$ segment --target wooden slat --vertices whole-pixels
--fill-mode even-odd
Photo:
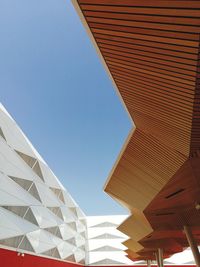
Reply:
[[[133,214],[134,220],[130,218],[118,228],[132,237],[132,245],[135,250],[131,250],[131,240],[127,241],[129,258],[146,259],[155,259],[154,253],[157,248],[162,247],[166,248],[165,257],[180,251],[187,245],[183,236],[181,227],[185,224],[190,225],[198,242],[200,243],[199,233],[200,216],[195,208],[194,201],[200,202],[200,182],[199,178],[200,168],[200,97],[199,50],[200,28],[200,1],[170,0],[79,0],[78,3],[80,7],[104,61],[108,68],[111,76],[136,126],[136,130],[132,135],[113,169],[105,189],[112,197],[130,209]],[[144,212],[143,218],[136,216]],[[138,242],[141,237],[141,245],[134,240],[135,237]]]
[[[200,152],[199,154],[200,148],[200,79],[199,75],[200,69],[200,54],[198,57],[197,73],[196,78],[197,80],[195,88],[194,102],[193,107],[193,112],[192,125],[191,134],[190,153],[190,157],[192,157],[196,152],[196,156],[200,158]]]
[[[189,46],[198,45],[194,42],[198,42],[199,38],[198,33],[188,33],[177,31],[170,31],[160,30],[148,28],[149,29],[143,28],[138,28],[130,26],[125,25],[121,25],[118,23],[113,24],[101,23],[95,21],[90,18],[88,23],[92,30],[93,29],[100,29],[105,32],[107,32],[107,29],[112,30],[110,31],[116,32],[122,36],[125,34],[128,36],[131,36],[140,39],[142,39],[154,41],[168,43],[176,43],[182,45]]]
[[[108,34],[96,33],[94,32],[93,34],[96,39],[97,40],[102,41],[102,39],[115,41],[115,46],[116,44],[121,47],[126,47],[128,43],[131,47],[137,45],[137,47],[140,47],[140,49],[155,49],[159,50],[159,53],[166,54],[170,54],[174,52],[177,53],[184,53],[184,56],[178,56],[181,57],[185,58],[193,59],[192,55],[195,55],[197,60],[198,51],[198,47],[191,47],[182,45],[154,42],[145,40],[141,40],[133,38],[129,38],[126,36],[122,37],[120,36],[112,35],[109,31]]]
[[[197,57],[198,56],[194,55],[194,60],[190,60],[192,56],[190,54],[190,59],[176,56],[172,56],[167,54],[167,51],[163,51],[159,50],[161,52],[156,54],[155,49],[151,52],[144,51],[142,50],[134,49],[134,47],[129,48],[112,45],[114,43],[111,41],[107,41],[106,44],[100,42],[103,40],[99,40],[99,46],[101,50],[101,51],[105,51],[111,54],[116,54],[120,55],[121,54],[126,55],[127,58],[134,58],[142,61],[143,62],[151,62],[158,63],[165,66],[173,66],[179,69],[188,70],[189,70],[196,73],[197,70],[196,65],[196,61]],[[188,56],[188,52],[183,54]]]
[[[128,250],[125,251],[128,255],[135,259],[136,259],[140,257],[139,254],[135,253],[135,252],[128,249]]]
[[[117,229],[122,232],[129,236],[134,240],[136,241],[150,234],[153,230],[143,214],[143,213],[139,212],[136,212],[125,220]],[[136,229],[136,231],[133,230]]]
[[[176,25],[181,25],[179,24],[187,25],[187,27],[191,26],[189,25],[196,27],[192,30],[195,32],[199,30],[198,26],[200,25],[200,19],[198,18],[171,16],[170,12],[169,11],[168,16],[161,16],[149,15],[149,13],[146,14],[148,15],[138,14],[133,14],[135,13],[128,14],[120,10],[122,12],[109,12],[109,10],[105,12],[94,11],[90,11],[90,7],[89,5],[89,10],[83,6],[83,12],[86,17],[100,18],[104,18],[115,19],[126,21],[145,22],[150,22],[150,26],[153,21],[153,23],[162,24],[160,23],[165,24]],[[183,31],[184,27],[180,29]],[[140,28],[143,25],[139,25]],[[157,28],[160,25],[156,25]],[[186,32],[188,32],[187,29]]]
[[[192,106],[193,102],[193,98],[192,97],[190,101],[188,94],[187,97],[183,97],[182,95],[179,97],[177,97],[178,101],[178,103],[176,99],[175,100],[175,96],[172,92],[157,88],[157,87],[153,85],[145,84],[146,83],[141,81],[139,82],[133,82],[131,86],[125,78],[118,77],[115,79],[117,84],[122,88],[122,92],[124,87],[126,91],[127,89],[127,93],[134,93],[134,91],[144,91],[147,95],[152,96],[152,90],[154,90],[154,95],[155,99],[163,99],[163,90],[169,102],[171,102],[175,104],[177,104],[178,107],[181,106],[185,107],[185,110],[191,111]]]
[[[144,247],[136,241],[132,239],[129,239],[125,241],[123,243],[121,243],[129,249],[137,253],[139,251],[143,249],[144,249]]]
[[[194,94],[193,87],[188,85],[182,84],[177,83],[169,81],[166,81],[159,77],[155,77],[150,75],[147,77],[137,72],[132,73],[132,72],[128,70],[127,69],[125,74],[123,76],[123,74],[120,67],[115,66],[111,66],[110,69],[112,71],[113,77],[115,73],[117,74],[115,78],[116,79],[123,79],[123,78],[129,82],[129,85],[133,83],[139,84],[144,82],[149,85],[147,86],[162,88],[164,92],[167,91],[174,93],[175,93],[175,91],[178,96],[182,96],[188,98],[189,100],[194,99]]]
[[[142,40],[147,41],[160,43],[172,45],[174,44],[186,47],[191,47],[198,48],[198,45],[197,38],[196,36],[196,41],[188,39],[189,40],[185,39],[171,38],[167,38],[167,36],[162,36],[150,35],[150,33],[145,35],[132,32],[125,31],[125,33],[123,30],[125,27],[124,28],[120,27],[120,29],[115,26],[109,27],[109,29],[108,31],[108,27],[105,26],[100,24],[90,23],[91,29],[93,33],[99,33],[108,35],[121,37],[130,38],[136,39],[142,41]],[[176,36],[176,34],[173,34],[173,36]],[[130,29],[129,29],[130,31],[132,30]]]
[[[116,1],[110,0],[78,0],[79,4],[90,4],[94,5],[96,4],[101,5],[105,5],[105,6],[109,5],[118,6],[145,7],[157,7],[176,8],[186,8],[190,9],[195,8],[193,9],[200,8],[200,4],[199,1],[195,1],[189,0],[191,1],[170,0],[163,0],[159,1],[155,0],[147,0],[149,1],[143,0],[139,0],[141,1],[135,0],[114,0]],[[105,9],[107,8],[105,7],[104,7]]]
[[[133,72],[130,70],[126,69],[126,71],[124,75],[123,74],[120,66],[112,66],[112,65],[109,67],[112,72],[113,76],[115,72],[120,78],[120,75],[122,75],[127,78],[127,79],[132,80],[136,82],[144,81],[149,83],[151,86],[151,84],[159,86],[163,86],[164,89],[177,91],[177,94],[179,94],[194,98],[194,93],[193,86],[192,86],[185,84],[180,84],[174,81],[169,80],[165,80],[161,77],[156,77],[152,75],[150,75],[146,76],[137,71]]]
[[[125,86],[133,90],[135,87],[145,91],[146,90],[152,92],[153,89],[155,95],[161,95],[165,94],[168,100],[169,99],[174,99],[175,102],[175,95],[177,99],[177,103],[192,103],[194,99],[193,94],[191,94],[187,92],[185,92],[177,87],[174,90],[173,86],[171,87],[167,87],[167,85],[165,85],[161,86],[161,84],[153,82],[150,83],[148,80],[141,79],[137,76],[139,79],[135,80],[133,76],[130,78],[118,72],[117,76],[116,76],[115,80],[118,85],[120,82],[123,90],[123,86]],[[114,70],[117,71],[117,69]]]
[[[162,17],[160,16],[175,17],[183,17],[187,19],[188,16],[189,18],[190,19],[195,19],[195,18],[199,19],[199,10],[195,9],[174,9],[167,7],[163,8],[155,7],[157,8],[151,7],[142,7],[125,6],[121,5],[121,6],[110,5],[106,5],[106,9],[104,5],[97,5],[93,4],[82,4],[80,5],[82,10],[85,11],[95,11],[95,12],[99,11],[117,13],[121,13],[138,15],[150,15],[157,16]]]
[[[112,61],[108,59],[107,61],[109,65],[111,62],[113,65],[128,69],[134,72],[136,71],[143,74],[147,75],[151,75],[155,77],[159,77],[164,79],[168,81],[174,81],[180,84],[181,87],[182,83],[184,85],[189,85],[193,87],[195,86],[195,79],[193,78],[192,80],[188,79],[182,79],[173,75],[173,76],[166,73],[158,72],[155,69],[151,68],[147,68],[139,66],[137,67],[130,63],[126,61],[127,62],[123,62],[116,60],[118,59],[112,60]]]
[[[171,66],[166,66],[164,61],[162,64],[156,63],[155,64],[156,60],[154,60],[150,61],[151,59],[148,61],[145,61],[145,58],[141,59],[142,60],[137,59],[137,56],[132,56],[130,53],[128,57],[126,53],[111,51],[111,54],[107,49],[101,48],[102,53],[105,59],[109,61],[118,62],[123,66],[123,64],[134,67],[136,65],[138,68],[138,71],[143,68],[146,70],[151,70],[149,71],[155,72],[159,74],[165,74],[169,76],[170,77],[174,77],[181,78],[185,77],[184,81],[187,80],[195,82],[197,80],[194,78],[197,72],[176,68],[178,67],[173,67],[173,63],[171,63]],[[139,68],[137,63],[140,63],[140,67]],[[194,85],[194,84],[195,83],[191,84]]]
[[[112,178],[108,183],[106,187],[106,192],[113,193],[119,199],[130,206],[143,210],[149,201],[153,199],[163,186],[183,163],[186,157],[181,155],[167,147],[157,142],[157,140],[137,130],[136,130],[133,135],[119,163],[113,173]],[[147,146],[149,150],[145,150]],[[131,187],[133,189],[129,192]],[[133,186],[137,184],[137,187]]]
[[[93,22],[102,24],[124,26],[131,27],[131,31],[137,32],[141,31],[141,33],[148,33],[152,31],[150,30],[154,30],[153,35],[157,35],[158,32],[162,36],[164,36],[161,31],[166,31],[166,34],[175,33],[178,35],[176,36],[182,36],[183,39],[187,39],[198,40],[198,33],[200,29],[200,27],[194,26],[190,26],[183,24],[184,25],[161,23],[157,23],[140,21],[140,22],[135,21],[131,20],[116,19],[101,17],[92,17],[88,16],[87,19],[88,23]],[[169,36],[171,35],[166,35]]]

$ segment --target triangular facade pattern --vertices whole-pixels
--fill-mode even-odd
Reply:
[[[54,227],[45,228],[45,230],[54,235],[57,236],[57,237],[62,239],[62,234],[61,236],[60,230],[58,226],[54,226]]]
[[[74,255],[71,255],[66,258],[64,259],[67,261],[75,262],[76,261]]]
[[[6,141],[4,134],[1,128],[0,129],[0,136]]]
[[[50,210],[51,211],[62,220],[64,220],[62,214],[60,207],[48,207]]]
[[[10,247],[16,248],[20,248],[19,247],[21,243],[21,240],[22,242],[24,236],[22,234],[21,236],[11,237],[6,239],[2,239],[0,240],[0,244],[3,245]]]
[[[81,221],[86,219],[82,211],[77,212],[77,208],[80,209],[75,202],[56,177],[19,128],[11,117],[6,113],[4,108],[0,104],[0,215],[1,219],[0,226],[0,244],[1,246],[32,253],[43,255],[62,260],[69,260],[75,262],[85,261],[86,256],[85,245],[87,241],[87,234],[83,237],[82,232],[87,231],[86,226]],[[81,245],[85,246],[80,248],[80,244],[75,241],[81,239]],[[80,231],[78,231],[76,225],[79,225]]]
[[[119,225],[109,222],[105,222],[103,223],[102,223],[92,226],[93,227],[116,227]]]
[[[96,252],[94,251],[102,252],[100,251],[104,252],[109,251],[115,252],[113,251],[121,251],[121,249],[111,246],[110,246],[106,245],[108,246],[103,246],[93,250],[91,251]]]
[[[32,168],[35,173],[44,181],[44,179],[40,166],[38,161],[34,164],[33,168]]]
[[[34,197],[39,201],[42,202],[39,195],[38,191],[35,184],[33,182],[32,184],[28,191],[29,191],[29,195],[30,194]]]
[[[37,160],[34,158],[26,154],[16,150],[17,154],[18,154],[32,169],[35,164]]]
[[[133,262],[128,258],[124,252],[127,248],[122,244],[128,237],[116,229],[128,216],[94,216],[86,217],[80,208],[60,182],[11,117],[6,111],[2,105],[0,105],[0,219],[0,246],[5,248],[46,257],[89,265],[133,265]],[[193,263],[192,258],[189,256],[185,263]],[[173,259],[168,259],[168,263],[173,263]]]
[[[117,230],[118,224],[119,225],[125,220],[127,216],[87,216],[88,234],[89,260],[89,265],[93,266],[93,265],[97,266],[106,265],[130,265],[134,263],[126,257],[126,253],[123,251],[127,248],[121,244],[128,238],[128,237],[123,234]]]
[[[10,178],[24,189],[27,191],[32,187],[30,186],[34,183],[33,182],[28,180],[17,177],[9,176]]]
[[[63,194],[61,189],[50,187],[50,188],[59,199],[65,204],[65,202]]]
[[[76,239],[74,237],[69,239],[66,241],[72,245],[76,246]]]
[[[23,250],[34,252],[34,250],[30,242],[26,236],[24,236],[20,243],[19,248]]]
[[[30,207],[29,207],[23,218],[36,225],[39,226],[39,225],[36,218],[33,213]]]
[[[1,206],[4,208],[10,211],[11,212],[12,212],[21,217],[24,218],[24,216],[29,208],[30,207],[23,206],[25,207],[21,206]]]
[[[96,262],[93,263],[94,266],[103,265],[103,266],[110,265],[124,265],[124,263],[122,262],[117,261],[110,259],[103,259],[103,260]]]
[[[60,259],[61,258],[59,254],[58,250],[55,246],[55,248],[49,250],[42,253],[44,255],[49,256]]]
[[[121,237],[117,235],[107,233],[103,233],[105,234],[99,235],[94,237],[94,239],[121,239]]]
[[[69,222],[71,223],[67,223],[67,224],[72,230],[77,231],[76,223],[74,222]]]
[[[77,212],[77,211],[76,207],[71,207],[69,208],[71,212],[72,212],[76,219],[78,217]]]

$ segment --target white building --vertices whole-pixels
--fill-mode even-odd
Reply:
[[[87,247],[87,240],[86,217],[76,203],[32,145],[2,105],[0,107],[0,219],[0,244],[4,247],[9,247],[18,251],[28,252],[79,263],[85,264]]]
[[[88,231],[89,255],[89,265],[107,265],[109,264],[114,265],[118,265],[120,264],[129,265],[134,263],[126,257],[126,253],[123,251],[127,248],[121,243],[129,238],[125,235],[116,229],[128,216],[120,216],[116,215],[114,216],[91,216],[87,217]]]
[[[126,247],[122,244],[128,237],[116,229],[128,216],[90,216],[86,217],[80,208],[76,203],[29,141],[2,105],[0,105],[0,262],[2,267],[10,267],[5,261],[5,250],[2,253],[1,249],[16,252],[15,256],[19,254],[34,255],[40,258],[55,259],[60,262],[59,266],[63,266],[61,262],[66,262],[65,266],[72,262],[80,264],[93,266],[98,265],[123,265],[144,264],[144,262],[133,262],[127,258],[125,253]],[[189,249],[173,256],[164,263],[166,264],[193,264],[193,256]],[[24,263],[23,267],[30,267],[30,261],[28,264]],[[17,257],[15,267],[23,265],[18,264]],[[31,266],[40,267],[40,263]]]

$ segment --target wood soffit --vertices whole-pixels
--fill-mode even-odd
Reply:
[[[110,175],[104,190],[115,199],[130,209],[132,214],[118,229],[129,235],[130,239],[123,244],[128,247],[128,258],[147,259],[156,258],[152,251],[159,246],[165,247],[165,257],[180,251],[187,246],[182,230],[185,224],[190,226],[199,245],[200,228],[200,213],[196,210],[195,205],[200,202],[200,104],[199,59],[200,17],[200,1],[160,0],[73,0],[78,5],[96,45],[110,76],[113,80],[122,99],[137,128],[131,133]]]

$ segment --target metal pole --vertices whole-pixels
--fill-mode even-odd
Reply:
[[[192,251],[193,255],[195,261],[197,266],[200,267],[200,255],[197,244],[194,238],[191,230],[190,227],[186,226],[184,226],[184,231],[187,238],[187,240]]]
[[[158,250],[158,258],[160,265],[160,267],[163,267],[163,251],[160,247]]]
[[[151,260],[147,260],[147,267],[151,267]]]
[[[160,265],[159,259],[157,251],[155,254],[157,265],[158,267],[162,267]]]

